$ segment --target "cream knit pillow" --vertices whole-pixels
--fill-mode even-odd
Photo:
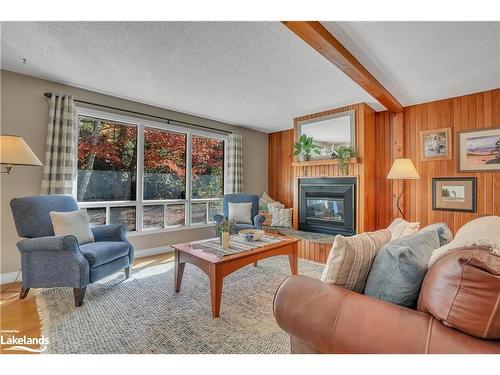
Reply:
[[[85,243],[94,242],[94,237],[89,225],[89,221],[87,213],[82,210],[77,211],[65,212],[59,212],[51,211],[49,215],[51,219],[55,235],[57,236],[62,235],[74,235],[80,245]]]
[[[380,231],[363,233],[350,237],[345,237],[341,235],[336,236],[321,278],[321,281],[334,284],[357,292],[362,293],[373,262],[380,248],[391,240],[391,234],[389,230],[385,229]]]
[[[391,223],[387,229],[391,232],[391,240],[397,239],[417,232],[420,228],[420,222],[409,222],[401,218],[397,218]]]

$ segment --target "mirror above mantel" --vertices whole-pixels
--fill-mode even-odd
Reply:
[[[332,153],[334,149],[341,145],[350,146],[355,150],[356,141],[355,136],[355,110],[342,112],[306,120],[297,123],[297,139],[303,134],[313,138],[315,145],[319,146],[320,150],[320,155],[312,154],[310,160],[332,159]]]

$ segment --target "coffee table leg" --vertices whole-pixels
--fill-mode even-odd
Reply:
[[[180,252],[177,250],[175,250],[175,274],[174,272],[175,277],[174,284],[175,292],[179,292],[180,291],[183,275],[185,264],[180,262]]]
[[[298,248],[297,243],[294,243],[293,246],[293,252],[288,256],[289,258],[289,262],[291,270],[292,275],[297,275],[298,273]]]
[[[220,313],[220,308],[222,291],[223,283],[223,278],[217,271],[216,265],[210,268],[210,273],[209,277],[210,283],[211,294],[212,316],[215,318],[219,317]]]

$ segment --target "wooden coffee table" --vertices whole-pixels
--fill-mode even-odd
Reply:
[[[190,245],[198,243],[202,243],[209,240],[197,241],[172,245],[175,251],[175,272],[174,289],[176,293],[180,291],[185,264],[186,262],[196,266],[206,273],[209,279],[211,294],[212,313],[213,317],[219,317],[223,280],[224,277],[245,266],[251,264],[256,264],[257,261],[273,256],[284,255],[288,255],[291,272],[295,276],[298,272],[298,239],[294,238],[285,237],[283,241],[266,245],[255,249],[243,251],[235,254],[219,257],[205,252],[201,250],[191,248]]]

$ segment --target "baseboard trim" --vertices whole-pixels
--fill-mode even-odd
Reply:
[[[22,274],[18,272],[20,271],[15,271],[13,272],[0,274],[0,285],[14,282],[19,273],[19,275],[17,281],[22,281]]]
[[[135,250],[134,254],[135,258],[140,258],[148,256],[157,255],[159,254],[170,253],[174,251],[174,249],[169,246],[165,245],[165,246],[143,249],[139,250]]]
[[[155,255],[173,252],[175,250],[169,246],[159,246],[161,247],[147,248],[148,249],[135,250],[135,258],[140,258]],[[12,272],[0,274],[0,285],[15,282],[19,271]],[[16,281],[22,281],[22,274],[20,274]]]

